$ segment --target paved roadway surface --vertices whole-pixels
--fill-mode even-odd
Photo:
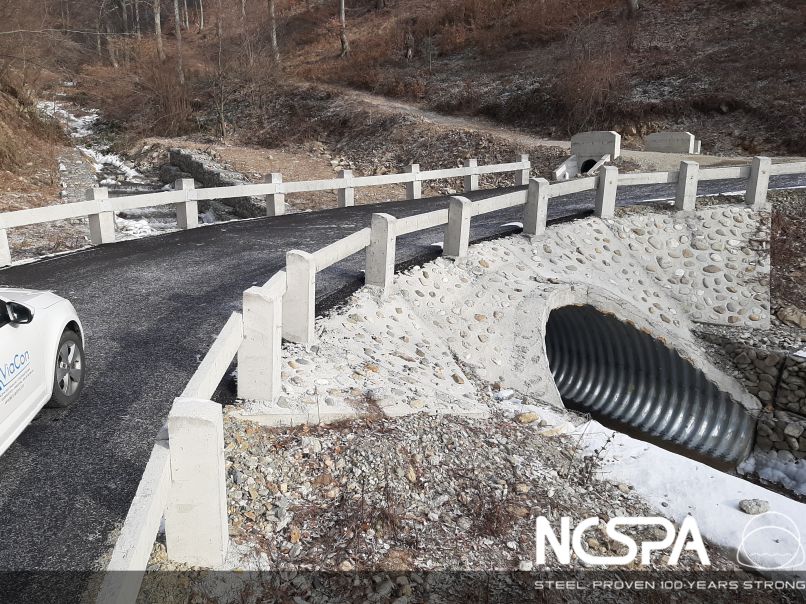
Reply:
[[[400,217],[447,206],[447,198],[431,198],[227,223],[98,247],[0,271],[0,284],[55,291],[73,302],[86,328],[88,375],[80,403],[68,410],[44,410],[0,459],[0,571],[63,571],[30,575],[6,573],[0,577],[20,590],[18,601],[75,601],[88,580],[74,571],[98,570],[113,546],[111,534],[125,517],[154,441],[170,407],[231,312],[240,308],[243,289],[262,283],[283,266],[285,251],[296,248],[311,252],[369,224],[371,212],[383,211]],[[341,300],[362,283],[363,252],[328,269],[317,278],[318,311]],[[400,238],[398,242],[398,264],[420,262],[435,257],[442,237],[441,228]],[[476,240],[518,232],[518,227],[504,225],[520,219],[520,210],[512,209],[473,218],[470,238]],[[584,215],[592,210],[593,194],[589,192],[551,200],[549,218],[554,221]],[[671,184],[619,189],[620,205],[673,196]],[[742,189],[744,181],[714,181],[701,183],[700,194]],[[776,177],[775,187],[806,186],[806,177]],[[478,200],[496,193],[482,190],[467,197]]]

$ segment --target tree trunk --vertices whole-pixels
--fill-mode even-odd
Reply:
[[[385,0],[376,0],[376,10],[383,10],[385,7]]]
[[[140,17],[139,4],[139,0],[134,0],[135,27],[136,35],[138,39],[141,39],[141,28]]]
[[[187,0],[183,0],[184,8],[184,27],[186,31],[189,30],[189,16],[188,5]]]
[[[635,16],[639,8],[639,0],[626,0],[628,14],[631,18]]]
[[[198,0],[198,4],[199,24],[198,31],[201,32],[204,28],[204,3],[203,5],[204,0]]]
[[[270,31],[271,45],[274,59],[276,63],[280,63],[280,57],[277,36],[277,27],[275,9],[275,0],[268,0],[268,6],[270,21]]]
[[[121,21],[124,34],[129,34],[128,11],[127,6],[125,0],[120,0],[119,5],[120,10],[121,14]]]
[[[109,57],[111,63],[113,67],[117,69],[119,66],[115,45],[115,41],[112,39],[111,32],[108,22],[105,27],[106,31],[106,40]]]
[[[182,45],[181,22],[179,4],[179,0],[174,0],[174,10],[175,32],[177,47],[177,67],[178,81],[181,86],[184,86],[185,82],[185,77],[183,68],[182,53]]]
[[[340,35],[341,49],[340,57],[343,58],[349,53],[349,41],[347,35],[346,27],[345,0],[339,0],[339,16],[341,27]]]
[[[165,62],[166,56],[164,50],[162,38],[161,22],[161,18],[160,14],[161,10],[161,0],[154,0],[153,3],[154,27],[156,44],[158,57],[161,62]]]

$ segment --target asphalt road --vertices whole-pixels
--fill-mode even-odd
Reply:
[[[0,459],[0,571],[61,571],[54,574],[4,576],[16,580],[20,601],[70,601],[77,600],[88,578],[75,572],[98,570],[114,545],[110,534],[124,519],[157,434],[170,407],[231,312],[240,309],[243,289],[262,283],[283,266],[287,249],[314,250],[368,225],[372,212],[382,211],[400,217],[447,206],[447,197],[362,206],[228,223],[102,246],[0,271],[1,285],[53,290],[73,302],[86,328],[88,372],[83,398],[70,410],[44,410]],[[332,267],[317,277],[318,311],[333,305],[362,284],[363,252]],[[432,244],[442,241],[442,228],[402,237],[398,243],[398,264],[420,262],[435,257],[439,249]],[[519,228],[504,224],[520,220],[520,210],[512,209],[474,218],[470,238],[477,240],[517,232]],[[569,219],[592,211],[593,195],[589,192],[551,200],[549,220]],[[619,205],[673,196],[671,184],[619,189]],[[700,184],[700,195],[744,188],[742,181],[713,181]],[[776,177],[776,187],[806,186],[806,177]],[[487,197],[497,192],[483,191],[468,195],[472,200]]]

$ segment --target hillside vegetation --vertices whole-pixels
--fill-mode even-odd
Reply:
[[[696,132],[708,153],[806,153],[806,5],[799,0],[647,0],[631,16],[622,0],[452,0],[436,3],[419,0],[348,0],[344,29],[350,48],[343,54],[337,2],[275,2],[278,62],[274,57],[267,3],[247,1],[243,6],[208,7],[208,25],[202,30],[192,26],[182,34],[186,86],[176,87],[176,36],[164,36],[168,59],[159,62],[150,37],[116,52],[117,68],[102,60],[84,68],[83,90],[112,117],[142,132],[252,133],[256,123],[241,121],[238,116],[259,114],[278,104],[301,81],[360,89],[415,102],[441,112],[484,116],[554,138],[565,138],[577,131],[596,128],[619,129],[628,145],[641,148],[640,135],[661,129],[678,128]],[[173,32],[169,16],[162,31]]]

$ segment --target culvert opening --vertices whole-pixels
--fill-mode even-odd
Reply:
[[[583,175],[584,174],[588,173],[591,168],[596,165],[596,161],[592,159],[588,159],[581,164],[580,171]]]
[[[742,406],[708,380],[703,372],[658,340],[628,324],[587,305],[560,307],[550,314],[546,330],[546,349],[553,378],[564,403],[568,408],[589,414],[603,424],[668,448],[712,462],[738,463],[749,454],[754,441],[755,421]]]

